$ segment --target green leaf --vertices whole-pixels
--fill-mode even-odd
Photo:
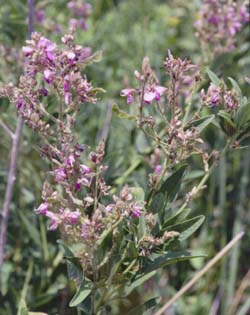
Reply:
[[[236,113],[236,115],[235,120],[238,127],[238,128],[242,128],[249,120],[250,122],[250,103],[244,103],[242,104],[241,104]]]
[[[41,312],[29,312],[28,315],[49,315],[47,313]]]
[[[138,152],[144,154],[148,154],[151,150],[151,148],[148,139],[145,134],[141,131],[140,130],[137,134],[135,141],[135,145]]]
[[[21,220],[25,227],[32,240],[36,243],[37,246],[41,247],[41,242],[40,235],[34,224],[33,224],[27,219],[23,213],[19,211],[18,213],[21,219]]]
[[[11,274],[13,271],[14,267],[12,263],[7,261],[5,261],[2,266],[2,268],[0,272],[0,287],[1,295],[4,296],[7,294],[9,287],[9,278]]]
[[[230,81],[233,87],[237,93],[239,98],[240,98],[240,103],[242,100],[242,92],[238,84],[233,78],[229,77],[228,78]]]
[[[93,283],[89,280],[86,278],[84,278],[81,283],[77,291],[71,300],[69,305],[71,306],[69,307],[74,307],[78,305],[84,301],[91,293],[93,287]]]
[[[207,67],[206,71],[210,79],[215,86],[219,86],[221,81],[220,80],[216,74],[209,69]]]
[[[218,113],[218,114],[220,125],[222,129],[226,134],[226,135],[231,136],[235,133],[236,129],[236,126],[231,117],[230,114],[223,110],[220,110]]]
[[[131,188],[131,192],[133,196],[136,201],[144,201],[145,194],[143,188],[139,187],[131,187],[130,190]]]
[[[187,174],[184,179],[186,181],[187,181],[199,178],[203,176],[204,176],[205,173],[204,170],[194,170],[188,173]]]
[[[139,221],[138,233],[138,237],[139,239],[143,237],[143,236],[147,234],[147,228],[146,217],[144,216],[140,216]]]
[[[68,275],[70,279],[75,281],[79,284],[82,280],[83,276],[83,271],[80,263],[79,258],[75,257],[75,256],[71,249],[62,242],[62,240],[58,240],[57,243],[61,245],[64,250],[65,254],[65,258],[67,261],[67,267]]]
[[[172,174],[168,177],[162,185],[159,191],[162,193],[164,193],[166,195],[169,202],[174,200],[179,190],[181,185],[181,181],[186,170],[188,165],[187,164],[183,164]]]
[[[145,275],[145,273],[137,275],[134,279],[131,284],[128,284],[125,288],[125,294],[126,296],[130,294],[133,290],[139,286],[140,286],[145,282],[156,274],[156,271],[152,270],[151,272],[147,272]]]
[[[215,116],[214,114],[210,114],[212,115],[207,115],[199,119],[193,121],[188,124],[188,128],[192,126],[196,127],[200,134],[200,132],[204,129],[214,120]]]
[[[205,219],[205,216],[201,215],[202,216],[198,216],[184,222],[180,224],[183,227],[185,227],[185,230],[180,234],[179,239],[181,241],[185,240],[186,239],[194,233],[203,223]]]
[[[164,207],[164,206],[166,199],[165,195],[162,193],[158,192],[153,198],[151,203],[150,206],[150,210],[154,213],[159,213]]]
[[[185,240],[186,239],[191,235],[201,226],[205,219],[205,216],[201,215],[190,219],[177,224],[165,227],[165,229],[169,230],[170,231],[175,231],[180,233],[179,238],[179,240],[180,242]]]
[[[249,136],[245,138],[242,140],[241,139],[240,145],[240,149],[244,149],[250,146],[250,134]]]
[[[146,263],[142,270],[143,273],[146,274],[170,264],[176,263],[180,261],[184,261],[193,258],[203,257],[205,255],[201,253],[194,253],[187,251],[179,251],[177,252],[168,252],[162,255],[156,255],[154,256],[158,256],[150,262]]]
[[[150,313],[160,301],[160,297],[155,297],[148,300],[141,305],[134,308],[125,315],[149,315]]]
[[[130,115],[127,113],[121,110],[120,109],[117,104],[113,104],[112,110],[119,118],[124,119],[135,121],[136,121],[136,117],[132,115]]]
[[[157,213],[164,209],[167,203],[173,201],[178,193],[179,192],[184,174],[187,167],[187,164],[181,164],[177,170],[167,178],[153,198],[149,208],[155,213]],[[147,201],[149,201],[152,194],[152,190],[148,195],[147,197]]]
[[[91,304],[92,298],[90,294],[84,301],[77,306],[77,308],[81,310],[83,313],[83,315],[88,315],[90,314],[91,306],[92,308]]]
[[[162,227],[163,230],[165,230],[170,226],[174,225],[175,224],[179,221],[185,219],[188,215],[190,213],[191,209],[187,209],[185,208],[180,211],[177,211],[176,214],[175,214],[171,217],[165,221]]]

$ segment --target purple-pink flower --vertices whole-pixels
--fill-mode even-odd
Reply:
[[[59,183],[63,181],[67,178],[67,175],[64,169],[65,168],[58,168],[54,170],[55,180],[55,182]]]
[[[47,202],[45,202],[41,204],[36,210],[37,213],[42,215],[45,216],[47,214],[49,206]]]
[[[130,105],[133,101],[133,94],[135,91],[134,89],[130,88],[126,89],[123,89],[121,92],[121,96],[123,97],[127,97],[127,104]]]
[[[142,208],[140,206],[136,206],[136,204],[133,208],[132,212],[132,216],[135,218],[139,218],[140,217],[142,212]]]
[[[210,83],[210,85],[207,91],[207,93],[205,93],[204,88],[201,92],[201,97],[204,104],[209,106],[211,107],[215,107],[219,105],[221,99],[220,94],[221,93],[220,88],[216,86],[212,83]]]
[[[145,91],[144,96],[144,102],[147,104],[151,104],[152,101],[159,101],[162,95],[166,92],[167,88],[160,86],[156,86],[158,85],[151,87],[151,89]]]
[[[53,79],[55,73],[52,71],[48,69],[45,69],[44,72],[44,79],[48,84],[52,83]]]

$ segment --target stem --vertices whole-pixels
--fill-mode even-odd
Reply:
[[[173,298],[168,301],[164,306],[153,315],[161,315],[171,306],[185,293],[205,274],[221,259],[225,256],[234,245],[241,239],[245,232],[241,232],[235,236],[216,256],[212,259],[194,276],[181,290],[177,292],[177,294],[173,296]]]
[[[141,97],[141,99],[139,101],[139,126],[141,126],[142,122],[143,113],[144,97],[145,89],[148,78],[148,76],[146,76],[145,80],[143,82]]]
[[[20,299],[19,303],[18,310],[17,314],[20,315],[22,314],[21,310],[23,303],[25,300],[27,293],[30,280],[31,280],[32,274],[34,263],[33,259],[30,259],[28,266],[28,269],[25,278],[24,285],[22,290]]]
[[[176,101],[176,91],[175,86],[176,88],[176,82],[173,76],[173,75],[171,76],[172,90],[173,94],[171,102],[172,118],[173,119],[175,115]]]
[[[27,0],[28,7],[29,11],[28,16],[28,37],[30,40],[31,36],[31,35],[34,30],[34,0]]]
[[[201,190],[215,168],[217,164],[216,161],[214,161],[207,173],[203,176],[203,177],[196,188],[195,194],[196,194]],[[228,140],[226,145],[222,151],[221,154],[221,156],[224,156],[233,141],[233,139],[229,140]],[[179,212],[180,212],[185,209],[188,204],[190,200],[188,200],[184,202],[184,203],[178,211]]]
[[[159,179],[157,183],[156,182],[156,186],[153,189],[150,199],[148,203],[148,206],[149,208],[152,202],[153,198],[155,195],[159,187],[159,186],[163,179],[165,175],[169,165],[168,164],[167,158],[166,160],[165,158],[164,166]]]
[[[94,208],[93,212],[94,214],[96,210],[98,205],[98,189],[99,173],[99,169],[97,168],[95,181],[95,185],[94,200]]]
[[[4,259],[4,253],[6,241],[6,238],[8,222],[10,207],[11,200],[12,198],[14,185],[16,178],[17,160],[18,156],[19,146],[22,130],[23,124],[23,120],[20,115],[17,120],[16,130],[12,138],[12,145],[10,159],[9,169],[7,183],[6,191],[5,193],[3,209],[1,214],[2,218],[1,222],[0,239],[0,271],[1,271]],[[28,18],[28,37],[30,38],[31,34],[33,30],[34,6],[34,0],[28,0],[29,15]]]
[[[8,222],[10,206],[11,201],[13,193],[14,183],[16,179],[16,174],[17,162],[19,143],[20,141],[23,122],[22,118],[19,115],[17,122],[16,130],[13,138],[11,152],[9,170],[8,174],[7,185],[5,195],[3,208],[1,216],[2,216],[1,224],[0,239],[0,269],[1,271],[4,259],[4,251],[6,242],[6,238]]]
[[[13,139],[14,135],[14,134],[8,126],[0,119],[0,126],[4,129],[6,133],[8,133],[11,138]]]

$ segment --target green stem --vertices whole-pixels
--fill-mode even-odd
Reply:
[[[162,182],[165,175],[169,166],[168,161],[169,160],[165,159],[164,164],[164,166],[159,178],[158,182],[157,182],[155,187],[153,188],[151,196],[148,202],[148,208],[151,205],[153,198],[158,190],[159,187],[161,183]]]
[[[94,209],[93,213],[95,213],[96,210],[98,205],[98,186],[99,176],[99,172],[98,168],[96,172],[95,185],[94,200]]]
[[[196,188],[196,194],[202,189],[204,185],[207,181],[211,174],[213,172],[217,165],[217,163],[215,160],[209,169],[203,177]],[[221,157],[225,155],[225,154],[228,150],[230,146],[233,141],[233,139],[229,139],[231,140],[228,140],[224,148],[221,153]],[[184,203],[178,211],[178,213],[184,210],[188,204],[189,202],[189,200],[188,200],[184,202]]]

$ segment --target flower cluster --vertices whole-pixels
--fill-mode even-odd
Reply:
[[[210,83],[210,85],[207,90],[207,93],[203,88],[201,92],[201,97],[203,105],[213,108],[215,107],[219,107],[219,106],[229,112],[232,111],[237,110],[239,106],[239,97],[236,91],[234,90],[228,90],[224,84],[220,86],[217,86],[212,83]]]
[[[108,204],[106,207],[106,211],[108,212],[116,210],[118,216],[121,217],[121,216],[138,218],[141,216],[143,209],[143,205],[133,200],[133,195],[131,189],[127,186],[125,186],[120,193],[119,197],[115,195],[113,197],[114,203]]]
[[[9,97],[16,106],[19,115],[23,117],[27,125],[42,136],[44,143],[41,148],[41,155],[50,162],[50,170],[44,183],[42,194],[42,202],[35,211],[42,216],[49,218],[49,230],[59,229],[65,239],[69,242],[80,242],[86,246],[85,250],[79,254],[82,259],[86,256],[87,248],[92,249],[105,229],[124,219],[124,225],[129,226],[131,220],[136,220],[144,214],[144,203],[134,197],[132,189],[127,186],[121,189],[120,195],[109,196],[110,187],[105,183],[104,174],[107,168],[103,163],[105,152],[105,146],[103,140],[98,144],[95,150],[87,154],[87,146],[77,142],[77,136],[74,130],[76,115],[83,103],[89,102],[95,103],[98,89],[94,89],[86,77],[82,74],[82,70],[88,63],[94,61],[89,48],[84,48],[74,44],[74,38],[71,33],[62,37],[62,48],[37,33],[33,33],[31,38],[23,48],[23,52],[26,58],[25,73],[21,78],[17,87],[12,84],[7,85],[1,92],[2,95]],[[49,105],[53,100],[58,108],[53,108]],[[92,261],[87,259],[89,269],[91,269]]]
[[[193,90],[197,85],[197,83],[200,79],[199,69],[197,65],[192,64],[190,60],[186,59],[174,58],[170,51],[168,51],[168,56],[164,62],[164,66],[170,79],[166,87],[159,85],[159,81],[156,76],[149,63],[149,59],[145,57],[142,66],[142,73],[135,71],[135,76],[139,83],[139,88],[126,88],[121,91],[121,96],[127,97],[127,104],[131,104],[134,100],[134,97],[137,96],[138,102],[140,104],[139,108],[141,111],[144,104],[150,104],[155,102],[159,108],[161,97],[165,94],[167,95],[169,107],[175,112],[175,108],[179,106],[183,98],[186,98],[192,94]]]
[[[173,108],[179,105],[183,97],[186,98],[192,93],[192,91],[200,79],[199,69],[197,65],[192,64],[190,60],[188,59],[174,58],[170,51],[168,51],[168,57],[165,59],[164,64],[166,71],[170,78],[168,85],[168,99],[169,105]]]
[[[74,123],[74,116],[80,108],[81,104],[88,102],[95,103],[98,90],[93,88],[90,82],[88,82],[86,76],[81,75],[81,71],[92,57],[90,48],[85,48],[74,44],[74,38],[72,34],[65,35],[62,39],[63,47],[59,47],[54,43],[43,37],[38,33],[33,33],[31,40],[27,40],[27,46],[23,47],[23,52],[27,60],[24,74],[20,79],[18,88],[11,88],[11,84],[6,91],[6,93],[16,105],[18,112],[22,115],[29,126],[36,130],[53,135],[50,122],[59,123],[58,126],[62,126],[57,118],[48,113],[47,106],[49,98],[56,93],[59,102],[57,110],[60,116],[74,110],[74,115],[67,117],[67,129]]]
[[[139,99],[140,103],[149,105],[153,102],[159,102],[162,95],[166,92],[166,88],[162,86],[158,85],[158,80],[152,70],[149,64],[149,59],[145,56],[142,66],[142,73],[138,72],[140,71],[135,71],[135,76],[139,83],[139,88],[135,89],[131,88],[123,89],[121,92],[121,96],[123,96],[127,98],[127,104],[131,104],[134,100],[134,96],[137,95]]]
[[[235,48],[235,35],[243,28],[244,24],[250,22],[248,9],[245,1],[239,1],[235,2],[231,1],[203,0],[203,3],[199,13],[199,18],[195,24],[196,31],[196,35],[202,43],[207,44],[208,42],[211,46],[215,54],[221,54],[219,53],[229,52]]]
[[[74,18],[71,18],[70,21],[70,27],[74,29],[80,28],[82,30],[87,30],[88,28],[88,26],[86,22],[86,19],[91,15],[92,11],[92,7],[90,3],[86,3],[85,1],[81,0],[75,0],[68,2],[67,6],[71,11],[73,14]]]
[[[67,3],[67,7],[69,10],[69,16],[70,16],[68,28],[76,30],[79,29],[86,31],[88,29],[87,20],[92,13],[92,5],[82,0],[72,0]],[[44,5],[43,3],[39,3],[36,8],[35,13],[35,19],[37,24],[41,25],[49,31],[53,31],[59,33],[63,32],[62,31],[62,26],[57,23],[56,21],[52,20],[47,16],[45,10]]]
[[[164,236],[157,238],[158,237],[148,236],[143,237],[140,241],[140,256],[147,256],[151,254],[152,252],[153,251],[163,244],[167,242],[168,240],[173,239],[178,237],[180,233],[175,231],[167,231],[162,235]]]
[[[190,97],[197,87],[200,80],[201,79],[198,66],[193,64],[187,59],[175,58],[168,50],[168,55],[164,62],[164,66],[168,75],[169,79],[166,87],[160,85],[156,75],[151,68],[148,58],[145,58],[142,65],[142,74],[135,70],[135,75],[140,84],[138,89],[131,88],[125,89],[121,91],[121,96],[126,96],[128,104],[132,103],[134,95],[137,95],[139,113],[137,118],[138,126],[148,135],[155,140],[156,146],[153,153],[149,159],[149,163],[153,170],[150,180],[151,187],[156,185],[159,178],[167,172],[163,170],[163,161],[167,158],[169,163],[168,167],[171,168],[174,164],[186,159],[194,153],[204,155],[200,147],[203,142],[196,127],[186,128],[182,120],[186,109],[185,106],[180,106],[183,100],[185,101]],[[160,132],[158,131],[157,120],[154,116],[145,116],[144,105],[154,103],[153,110],[156,110],[160,116],[163,128]],[[167,94],[168,107],[159,100],[163,94]]]

